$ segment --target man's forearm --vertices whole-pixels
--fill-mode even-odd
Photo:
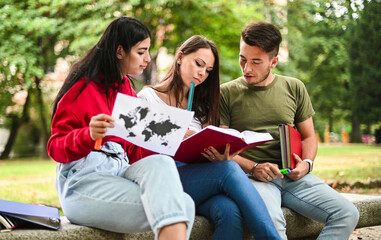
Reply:
[[[302,157],[301,155],[302,160],[305,159],[311,159],[312,161],[315,159],[317,152],[317,145],[316,138],[314,137],[310,137],[305,139],[302,141]]]
[[[238,155],[234,157],[233,158],[232,160],[238,163],[245,173],[250,173],[250,172],[256,163],[256,162],[250,160],[245,158]]]
[[[300,156],[302,160],[305,159],[311,159],[312,161],[315,159],[317,151],[317,144],[312,117],[310,117],[304,121],[296,124],[298,130],[301,134],[302,140],[302,156]]]

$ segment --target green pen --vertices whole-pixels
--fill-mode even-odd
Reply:
[[[283,174],[287,174],[291,172],[291,170],[287,168],[285,169],[280,169],[280,172]]]

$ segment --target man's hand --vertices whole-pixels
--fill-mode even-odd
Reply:
[[[293,181],[298,180],[305,176],[309,171],[309,163],[302,160],[298,155],[294,153],[293,155],[295,162],[296,165],[294,169],[288,174],[287,175],[290,179],[295,180]]]
[[[269,163],[260,163],[262,164],[258,164],[254,169],[253,173],[252,173],[254,178],[260,181],[264,182],[268,182],[274,179],[278,176],[281,178],[283,178],[284,177],[282,173],[280,172],[277,164]]]

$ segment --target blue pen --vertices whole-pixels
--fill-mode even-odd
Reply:
[[[188,99],[188,103],[187,110],[190,111],[191,111],[192,107],[192,104],[194,92],[195,83],[193,81],[190,86],[189,94]]]

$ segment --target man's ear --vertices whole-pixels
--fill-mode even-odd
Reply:
[[[118,45],[116,52],[116,57],[120,60],[123,58],[125,53],[123,47],[120,45]]]
[[[272,59],[270,67],[273,68],[275,68],[277,66],[279,59],[277,55],[276,57],[275,57]]]

